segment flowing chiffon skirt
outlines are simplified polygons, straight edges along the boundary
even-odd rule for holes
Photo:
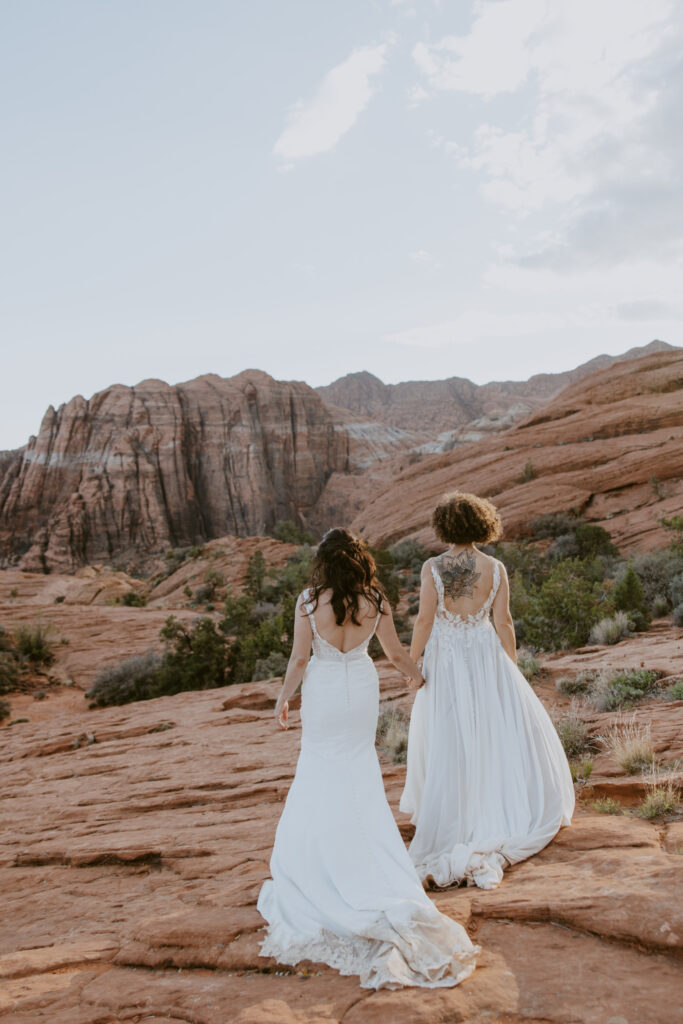
[[[471,623],[437,615],[424,658],[425,685],[416,695],[410,722],[406,784],[399,807],[410,816],[417,829],[409,853],[421,879],[432,878],[437,885],[446,886],[464,879],[483,888],[493,888],[501,882],[505,867],[539,852],[554,836],[561,826],[570,824],[576,798],[564,750],[548,715],[525,678],[505,652],[487,615]]]

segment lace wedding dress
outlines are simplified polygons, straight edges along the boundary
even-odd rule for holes
[[[304,959],[328,964],[343,974],[359,975],[362,988],[378,988],[455,986],[474,970],[477,951],[462,926],[437,911],[423,890],[388,806],[374,744],[379,704],[378,675],[366,650],[373,632],[359,645],[345,654],[319,636],[311,604],[304,604],[313,630],[313,653],[302,683],[302,743],[297,768],[277,830],[270,866],[272,878],[262,885],[257,908],[269,924],[260,954],[293,965]]]
[[[574,790],[565,753],[547,713],[526,680],[503,649],[489,616],[500,582],[499,562],[494,562],[492,588],[479,608],[466,616],[449,610],[444,603],[444,583],[433,558],[429,563],[439,600],[432,630],[425,652],[423,668],[426,684],[416,694],[410,722],[406,784],[399,808],[410,815],[417,829],[409,851],[421,879],[430,878],[443,887],[463,880],[489,890],[501,883],[504,867],[533,855],[549,843],[561,826],[570,824],[574,803]]]

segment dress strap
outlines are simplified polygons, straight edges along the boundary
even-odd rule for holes
[[[315,620],[313,607],[311,599],[311,590],[308,588],[302,592],[302,606],[310,621],[314,636],[319,639],[319,636]]]
[[[500,582],[500,568],[498,560],[494,560],[493,577],[493,581],[491,589],[487,599],[483,607],[485,608],[487,613],[489,611],[492,605],[499,588]]]

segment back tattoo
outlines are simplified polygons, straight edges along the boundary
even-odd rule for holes
[[[445,596],[455,600],[461,597],[472,597],[475,585],[481,576],[480,572],[476,571],[476,557],[472,552],[464,551],[457,555],[441,555],[439,561],[439,571],[443,584]]]

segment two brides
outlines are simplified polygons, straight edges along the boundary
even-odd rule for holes
[[[257,907],[269,925],[260,953],[291,965],[305,959],[325,963],[345,974],[358,975],[363,988],[454,986],[473,972],[478,951],[461,926],[439,912],[424,893],[423,881],[443,886],[464,880],[489,888],[501,881],[503,866],[539,851],[571,817],[574,796],[566,758],[547,715],[515,665],[514,633],[507,604],[507,582],[503,566],[473,546],[496,538],[500,526],[493,506],[473,495],[447,495],[435,510],[433,524],[449,550],[423,567],[420,605],[409,658],[399,643],[388,603],[377,580],[373,559],[362,542],[343,529],[329,530],[318,547],[310,584],[297,601],[292,652],[275,712],[282,729],[288,727],[288,700],[302,682],[302,743],[296,773],[278,826],[268,879],[261,891]],[[417,832],[407,852],[387,803],[374,744],[379,702],[378,676],[366,649],[375,632],[389,660],[418,689],[410,725],[407,780],[400,807],[411,814]],[[415,661],[425,648],[424,676]]]

